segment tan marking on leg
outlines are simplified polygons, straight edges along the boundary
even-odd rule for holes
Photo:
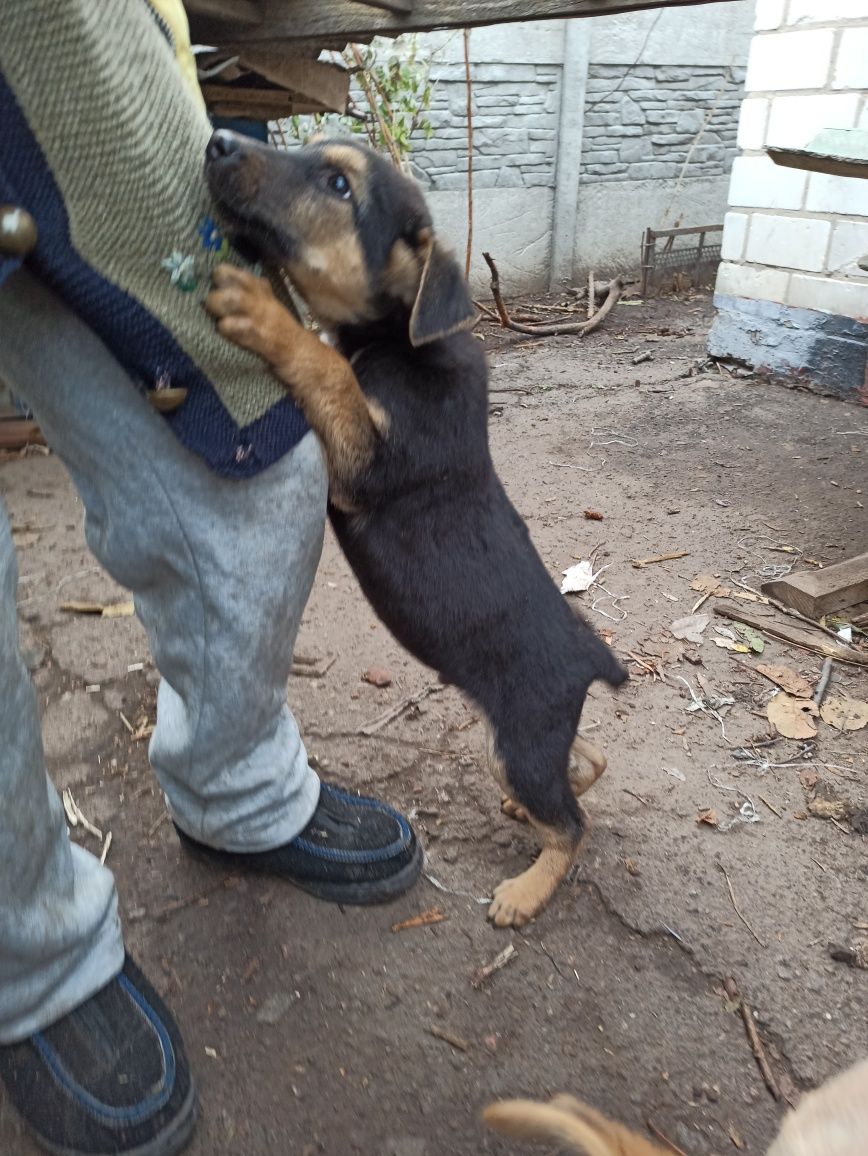
[[[491,774],[505,796],[509,789],[503,762],[496,750],[496,742],[493,728],[489,720],[485,719],[485,744],[488,767]]]
[[[262,357],[300,406],[325,447],[333,500],[351,507],[353,483],[370,463],[378,440],[388,434],[388,416],[380,405],[367,401],[347,360],[300,324],[274,296],[268,281],[224,264],[213,271],[214,288],[206,300],[206,310],[218,319],[217,328],[224,337]]]
[[[572,867],[579,853],[580,844],[563,831],[539,823],[530,815],[530,823],[541,835],[543,848],[537,860],[524,872],[518,876],[505,880],[496,887],[487,917],[498,927],[522,926],[538,915],[547,905],[562,881]]]
[[[606,770],[607,760],[602,751],[593,743],[581,736],[577,736],[572,745],[571,752],[577,759],[576,765],[571,761],[569,773],[570,781],[577,798],[586,792]]]

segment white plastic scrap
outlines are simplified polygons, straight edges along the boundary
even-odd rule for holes
[[[561,594],[575,593],[587,591],[602,571],[593,572],[592,562],[588,560],[583,560],[563,571],[564,578],[561,587]]]

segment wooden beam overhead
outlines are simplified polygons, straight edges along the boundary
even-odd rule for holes
[[[263,19],[263,9],[262,0],[186,0],[185,5],[190,21],[194,18],[219,22],[233,26],[256,25]]]
[[[232,26],[232,39],[246,41],[288,41],[329,39],[366,40],[373,36],[498,24],[519,21],[564,18],[581,18],[696,3],[696,0],[602,0],[416,0],[409,12],[388,11],[352,0],[256,0],[263,17],[256,25],[249,22],[250,0],[242,0],[248,17],[245,27],[237,26],[228,15],[237,0],[186,0],[194,38],[209,44],[227,32],[227,18]],[[214,8],[220,9],[220,16],[215,16]],[[726,0],[732,4],[744,0]]]
[[[315,104],[326,110],[341,113],[345,112],[348,100],[350,75],[348,70],[339,65],[292,55],[292,45],[241,44],[232,42],[221,47],[229,54],[238,56],[241,64],[271,82],[295,93],[305,102]]]

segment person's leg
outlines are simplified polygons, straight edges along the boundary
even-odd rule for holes
[[[124,953],[113,876],[96,858],[69,841],[62,804],[45,771],[35,692],[19,655],[15,601],[17,572],[8,520],[0,503],[0,795],[3,801],[0,811],[0,1081],[26,1121],[52,1150],[83,1156],[109,1152],[136,1152],[141,1156],[175,1156],[185,1144],[196,1121],[196,1096],[178,1028],[155,992]]]
[[[0,1045],[21,1039],[66,1013],[110,980],[122,967],[124,956],[113,876],[96,858],[70,842],[62,804],[45,771],[36,698],[28,673],[19,655],[16,610],[17,570],[8,520],[0,504],[0,800]]]
[[[112,576],[131,590],[162,680],[150,757],[178,827],[199,841],[229,851],[262,851],[290,841],[307,824],[317,804],[319,786],[285,699],[294,640],[321,550],[326,500],[325,471],[318,443],[311,434],[276,465],[246,482],[220,478],[177,442],[166,423],[136,391],[107,349],[59,300],[27,274],[18,273],[4,292],[0,320],[4,333],[0,365],[8,382],[30,404],[48,441],[68,467],[85,506],[87,543]]]

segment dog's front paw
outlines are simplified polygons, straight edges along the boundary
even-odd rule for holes
[[[522,927],[535,917],[546,904],[546,900],[540,901],[539,895],[535,888],[526,886],[525,874],[505,880],[496,887],[487,917],[494,925],[501,928],[510,927]]]
[[[217,321],[217,330],[226,339],[260,356],[272,364],[278,360],[289,330],[294,326],[300,328],[287,310],[277,301],[267,280],[228,264],[220,264],[214,270],[212,276],[213,287],[205,300],[205,308]]]
[[[501,801],[501,810],[503,814],[517,822],[524,823],[529,823],[529,815],[526,808],[507,795],[503,795]]]

